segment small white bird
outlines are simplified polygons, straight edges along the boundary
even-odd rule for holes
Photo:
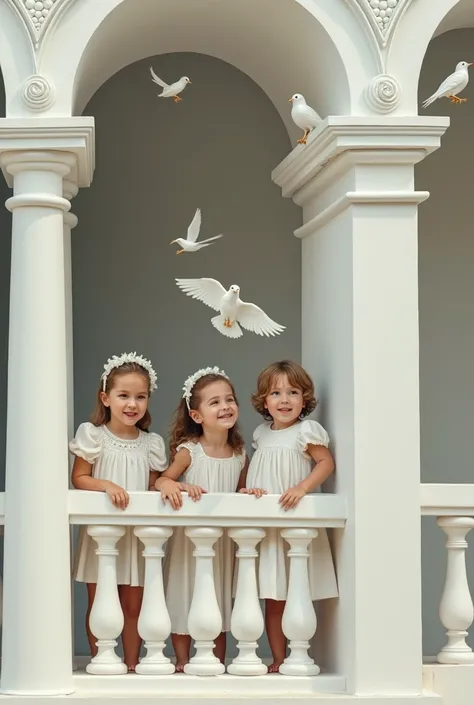
[[[191,83],[190,79],[185,76],[182,77],[177,81],[171,84],[168,84],[158,77],[150,65],[150,71],[153,82],[160,86],[164,90],[157,96],[165,98],[172,97],[175,103],[182,101],[178,94],[182,92],[186,86]]]
[[[204,247],[208,246],[211,242],[220,238],[224,235],[221,234],[196,243],[196,241],[199,235],[201,224],[201,211],[198,207],[192,221],[187,230],[187,239],[179,238],[170,242],[170,245],[176,243],[182,248],[176,252],[176,256],[184,252],[195,252]]]
[[[468,68],[473,64],[463,61],[456,64],[455,72],[448,76],[441,84],[435,93],[423,102],[423,108],[425,108],[438,99],[444,97],[448,98],[451,102],[459,104],[467,101],[467,98],[461,98],[457,97],[458,93],[462,92],[468,84],[469,80]]]
[[[211,319],[212,325],[222,334],[231,338],[238,338],[244,335],[239,325],[258,335],[273,336],[282,332],[286,328],[271,319],[255,304],[243,302],[239,297],[240,287],[233,284],[227,292],[216,279],[206,278],[201,279],[176,279],[177,284],[187,295],[199,300],[214,310],[219,311],[220,315]]]
[[[313,108],[307,105],[306,101],[303,95],[296,93],[289,100],[292,104],[291,115],[293,122],[305,132],[302,138],[298,140],[298,144],[306,144],[307,138],[310,132],[321,122],[321,118]]]

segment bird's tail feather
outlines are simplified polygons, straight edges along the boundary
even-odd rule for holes
[[[227,327],[224,325],[225,317],[226,316],[220,315],[212,318],[211,321],[212,325],[222,334],[227,337],[232,338],[238,338],[243,335],[242,331],[239,325],[236,321],[233,321],[231,327]]]
[[[203,240],[200,241],[200,244],[207,243],[218,239],[222,237],[223,235],[224,234],[219,234],[219,235]]]
[[[425,108],[432,104],[437,98],[437,97],[436,93],[435,93],[423,102],[422,107]]]

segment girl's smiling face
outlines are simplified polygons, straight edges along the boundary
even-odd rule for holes
[[[239,412],[237,403],[229,383],[224,380],[216,380],[199,390],[199,404],[197,409],[189,412],[192,419],[197,423],[209,428],[222,429],[227,431],[235,425],[238,419]]]
[[[149,382],[146,376],[135,372],[118,375],[114,380],[114,386],[108,393],[104,392],[101,393],[101,399],[103,404],[110,409],[111,419],[111,424],[117,431],[121,428],[135,426],[138,421],[143,418],[147,410],[149,397]]]
[[[304,403],[303,394],[301,389],[290,384],[287,376],[283,374],[275,377],[271,385],[269,392],[265,399],[264,406],[273,419],[273,428],[276,430],[288,427],[295,423],[298,419],[303,409]]]

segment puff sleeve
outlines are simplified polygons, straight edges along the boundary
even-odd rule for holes
[[[149,433],[148,443],[149,441],[149,449],[148,451],[150,467],[152,471],[162,472],[167,469],[168,466],[166,453],[165,444],[161,436],[155,433]]]
[[[261,434],[262,429],[264,428],[266,424],[260,424],[255,430],[253,434],[253,439],[252,446],[255,450],[258,449],[258,444],[259,438]]]
[[[329,436],[325,429],[318,423],[312,420],[304,420],[301,424],[298,435],[298,448],[301,452],[305,453],[307,449],[308,445],[320,445],[328,447],[330,440]]]
[[[94,425],[91,423],[87,422],[80,425],[77,430],[75,438],[70,442],[69,447],[70,452],[78,457],[82,458],[92,465],[100,456],[102,452],[102,433],[101,428]]]

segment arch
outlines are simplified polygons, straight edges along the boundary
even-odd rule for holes
[[[296,91],[303,93],[322,115],[361,113],[361,94],[368,80],[379,71],[377,52],[367,38],[367,31],[361,19],[345,0],[248,0],[217,2],[211,0],[139,0],[110,0],[106,3],[85,0],[80,3],[72,3],[43,48],[41,60],[42,70],[54,80],[61,103],[51,107],[50,112],[63,115],[81,113],[91,96],[109,77],[128,64],[159,53],[192,52],[210,55],[234,65],[258,83],[274,103],[289,127],[288,97]]]
[[[403,88],[403,93],[401,107],[406,114],[416,115],[418,111],[418,84],[423,60],[429,44],[433,37],[449,30],[469,25],[464,23],[474,20],[474,8],[471,0],[438,0],[434,3],[430,0],[412,0],[395,31],[391,45],[388,61],[388,71],[397,77]]]
[[[26,27],[18,11],[7,2],[0,2],[0,64],[5,90],[6,116],[23,111],[19,87],[25,78],[35,73],[35,62],[33,46]]]

